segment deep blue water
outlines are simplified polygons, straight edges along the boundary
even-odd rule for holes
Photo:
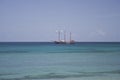
[[[106,76],[110,77],[111,76],[115,77],[116,76],[120,76],[120,43],[118,42],[84,42],[72,44],[57,44],[46,42],[1,42],[0,45],[0,80],[27,80],[40,79],[38,80],[47,79],[65,79],[70,78],[93,77],[97,76],[101,77]]]

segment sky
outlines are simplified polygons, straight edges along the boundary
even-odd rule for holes
[[[28,41],[29,42],[52,41],[57,40],[57,35],[58,37],[56,30],[61,30],[66,31],[67,39],[68,41],[69,39],[69,35],[70,31],[72,33],[72,37],[75,41],[86,42],[95,42],[93,41],[100,42],[120,42],[120,0],[0,0],[0,42],[24,42]],[[63,40],[63,33],[61,33],[61,37]]]

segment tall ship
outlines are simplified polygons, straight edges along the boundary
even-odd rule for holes
[[[54,41],[54,43],[56,43],[56,44],[74,44],[75,42],[74,40],[72,40],[72,33],[70,32],[70,34],[69,34],[69,41],[66,40],[66,32],[65,31],[64,32],[61,32],[60,30],[59,31],[57,31],[57,34],[58,34],[58,40]],[[64,39],[61,38],[62,35],[64,35]],[[62,33],[63,33],[63,34]],[[61,35],[62,34],[62,35]]]

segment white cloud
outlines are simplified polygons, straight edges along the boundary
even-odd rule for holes
[[[102,37],[106,36],[106,32],[100,29],[96,30],[90,33],[90,37]]]

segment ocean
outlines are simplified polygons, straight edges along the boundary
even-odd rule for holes
[[[1,42],[0,45],[0,80],[120,80],[120,42],[80,42],[73,44],[55,44],[51,42]]]

